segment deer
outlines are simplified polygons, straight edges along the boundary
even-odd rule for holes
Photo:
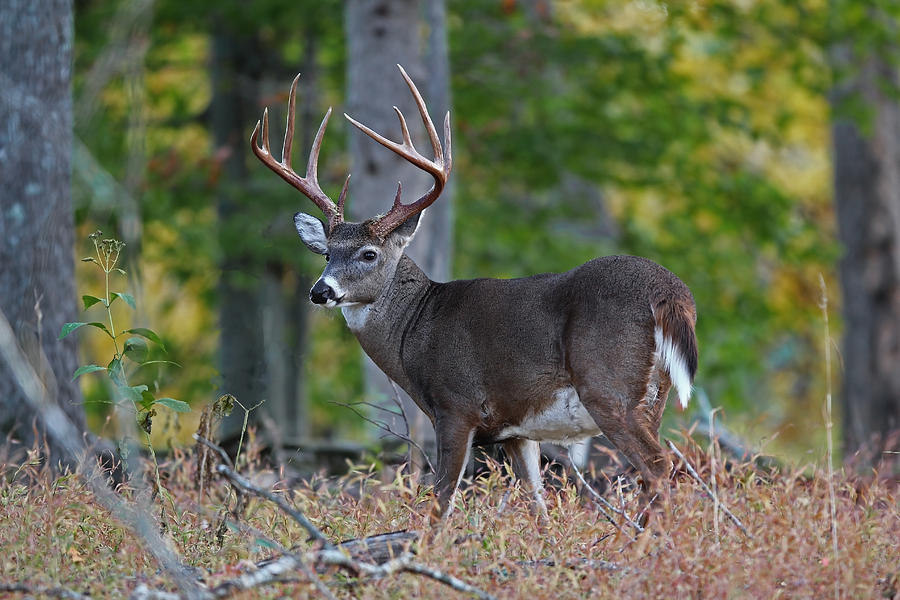
[[[473,446],[501,444],[515,475],[530,498],[532,511],[547,519],[540,465],[540,442],[568,445],[602,432],[642,476],[642,501],[649,504],[673,465],[658,441],[660,423],[670,389],[674,387],[683,410],[687,406],[698,364],[695,303],[689,287],[673,273],[649,259],[631,256],[602,256],[566,272],[511,279],[479,279],[433,282],[405,253],[424,211],[439,198],[449,178],[452,167],[450,113],[445,114],[443,146],[419,90],[403,68],[398,66],[418,108],[435,156],[429,159],[415,148],[404,115],[395,105],[403,141],[392,141],[345,114],[350,123],[380,144],[432,176],[434,183],[417,201],[403,203],[400,183],[389,212],[358,223],[343,220],[350,175],[345,181],[336,205],[318,182],[318,156],[332,109],[327,110],[311,146],[305,177],[292,170],[291,159],[298,74],[291,86],[281,161],[270,153],[267,107],[249,139],[253,152],[264,164],[316,204],[326,221],[300,211],[292,217],[299,237],[310,251],[325,256],[326,266],[308,294],[312,304],[340,309],[349,329],[375,364],[407,393],[432,422],[436,434],[435,520],[449,516]]]

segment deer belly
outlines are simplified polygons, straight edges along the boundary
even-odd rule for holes
[[[601,432],[581,401],[575,389],[567,386],[554,392],[554,402],[540,412],[528,416],[517,425],[507,426],[500,431],[497,439],[524,438],[536,441],[553,442],[567,445],[587,437],[599,435]]]

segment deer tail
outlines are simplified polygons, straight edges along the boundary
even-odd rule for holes
[[[657,358],[667,372],[677,392],[682,408],[686,408],[692,392],[692,386],[698,363],[698,349],[695,331],[696,309],[692,298],[676,296],[657,300],[653,306],[655,325],[654,333]]]

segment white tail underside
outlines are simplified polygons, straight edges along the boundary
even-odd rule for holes
[[[683,354],[670,337],[663,337],[662,328],[657,326],[654,331],[655,335],[656,352],[660,362],[668,373],[671,380],[677,392],[682,409],[686,408],[692,392],[691,380],[686,361]]]

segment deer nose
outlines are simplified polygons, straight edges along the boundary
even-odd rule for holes
[[[312,288],[309,295],[311,302],[318,304],[325,304],[326,302],[335,298],[335,292],[323,279],[319,279]]]

